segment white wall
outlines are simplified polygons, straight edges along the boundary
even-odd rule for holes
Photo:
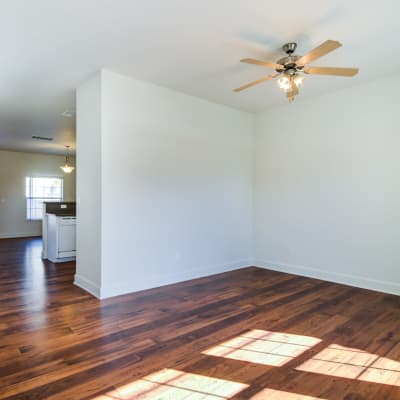
[[[84,214],[81,191],[89,187],[97,192],[101,186],[101,281],[100,296],[105,297],[179,281],[247,265],[251,262],[252,222],[252,145],[253,119],[252,115],[109,72],[101,71],[101,129],[79,129],[80,115],[87,114],[78,101],[78,160],[88,156],[99,157],[98,149],[82,146],[80,136],[97,132],[100,137],[90,139],[101,144],[101,183],[84,176],[78,177],[79,216]],[[83,277],[83,259],[78,257],[78,273]],[[90,91],[82,87],[78,92],[78,99]],[[78,165],[78,171],[83,171],[82,165]],[[92,109],[88,115],[92,119]],[[80,219],[78,225],[85,223]]]
[[[75,279],[75,283],[97,296],[100,296],[101,278],[101,173],[102,168],[101,159],[101,83],[100,74],[96,74],[78,89],[76,98],[77,136],[77,263]]]
[[[400,294],[400,249],[397,243],[400,228],[399,139],[397,124],[397,95],[400,84],[399,78],[391,77],[316,98],[300,98],[294,103],[254,115],[238,111],[106,71],[102,71],[80,88],[77,95],[78,163],[78,258],[76,283],[102,298],[188,279],[251,264]]]
[[[26,176],[57,176],[64,177],[64,201],[75,201],[75,172],[68,174],[63,174],[59,167],[65,162],[65,157],[60,156],[0,150],[0,238],[37,236],[41,235],[41,221],[26,221],[25,181]]]
[[[255,256],[257,264],[283,270],[400,294],[400,247],[398,242],[400,237],[400,164],[399,101],[400,77],[391,77],[323,96],[318,98],[300,99],[293,104],[271,109],[256,116],[255,161],[255,206],[254,210]]]

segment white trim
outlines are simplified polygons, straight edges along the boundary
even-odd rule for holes
[[[396,295],[400,295],[400,284],[392,282],[379,280],[360,276],[330,271],[314,268],[296,265],[291,265],[273,261],[255,260],[254,265],[263,268],[303,276],[319,279],[352,286]]]
[[[101,294],[101,299],[144,290],[189,280],[243,268],[252,265],[250,260],[237,260],[239,261],[234,261],[224,264],[211,266],[183,272],[176,274],[154,274],[151,276],[141,276],[138,280],[111,282],[107,284],[107,287],[102,287],[100,292]]]
[[[84,290],[88,292],[97,298],[100,299],[100,288],[98,285],[86,278],[78,275],[75,275],[74,280],[74,284]]]
[[[39,232],[32,232],[28,233],[5,233],[1,234],[0,232],[0,239],[22,238],[27,237],[41,237],[41,233]]]

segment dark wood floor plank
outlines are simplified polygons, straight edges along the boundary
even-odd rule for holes
[[[239,400],[248,399],[265,389],[270,389],[333,400],[400,399],[400,297],[252,267],[100,301],[72,284],[75,271],[74,263],[54,264],[40,260],[40,238],[23,239],[0,240],[0,399],[61,399],[65,400],[92,399],[101,395],[110,400],[106,393],[165,368],[247,384],[247,388],[232,398]],[[279,366],[261,364],[249,359],[241,360],[208,355],[204,351],[255,329],[317,338],[321,341]],[[359,377],[350,377],[342,373],[307,370],[307,365],[331,351],[341,368],[347,366],[336,355],[336,346],[342,346],[356,360],[361,351],[386,368],[373,370],[374,364],[366,365]]]

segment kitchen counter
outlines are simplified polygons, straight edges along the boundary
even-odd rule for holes
[[[55,263],[75,260],[76,252],[76,217],[74,216],[47,214],[48,223],[47,234],[47,258],[51,261]]]
[[[48,258],[48,220],[51,215],[59,217],[70,217],[68,218],[76,217],[76,202],[44,202],[43,205],[42,233],[43,241],[42,256],[43,260]]]

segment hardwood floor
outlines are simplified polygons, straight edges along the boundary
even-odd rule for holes
[[[318,399],[373,400],[400,399],[400,297],[251,267],[236,271],[100,301],[73,285],[74,263],[54,264],[40,260],[41,241],[37,239],[0,240],[0,399],[94,399],[98,400],[141,399],[238,399],[305,400]]]

